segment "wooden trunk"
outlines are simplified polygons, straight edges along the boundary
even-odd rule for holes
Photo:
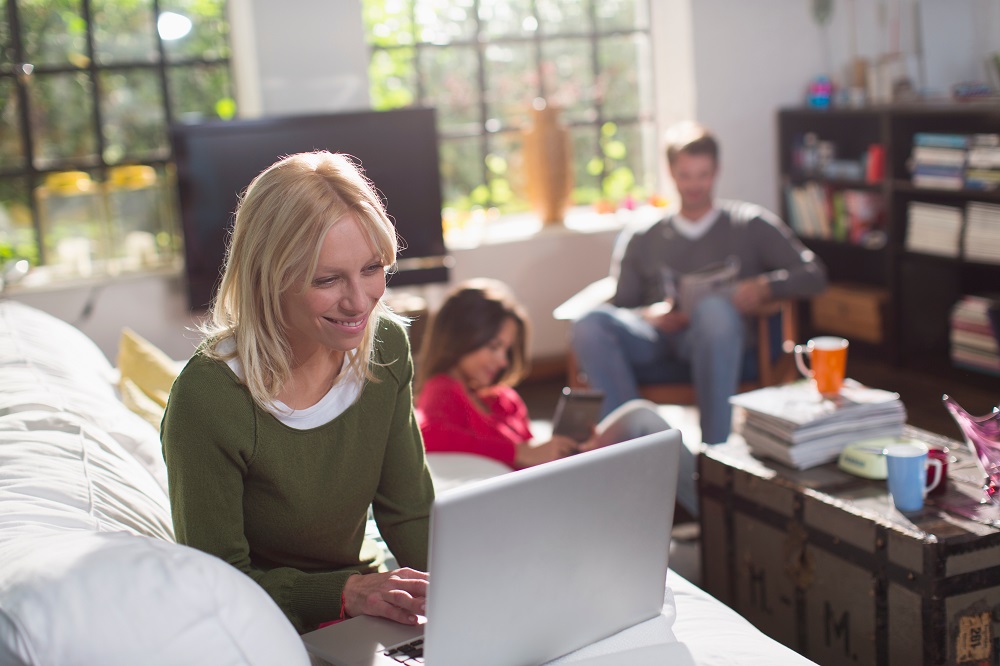
[[[950,445],[959,459],[950,466],[948,489],[938,497],[930,496],[922,512],[905,516],[893,508],[884,481],[870,481],[844,473],[833,463],[801,472],[750,457],[741,441],[713,447],[699,458],[703,588],[745,616],[767,634],[821,664],[996,664],[1000,653],[1000,529],[966,517],[975,514],[997,517],[996,507],[979,505],[981,473],[964,445],[910,428],[906,435]]]

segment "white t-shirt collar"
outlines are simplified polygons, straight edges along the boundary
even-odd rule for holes
[[[691,220],[685,217],[678,212],[673,216],[673,225],[679,234],[689,240],[697,240],[706,234],[717,220],[722,210],[713,206],[707,213],[696,220]]]

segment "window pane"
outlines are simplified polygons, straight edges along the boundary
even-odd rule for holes
[[[487,37],[522,36],[530,36],[537,30],[537,24],[531,9],[531,0],[479,0],[479,16],[483,32]]]
[[[646,84],[650,79],[650,73],[643,74],[638,63],[650,63],[650,55],[648,41],[645,35],[632,36],[611,37],[601,40],[599,54],[600,79],[604,105],[604,116],[608,118],[633,117],[651,112],[651,91]]]
[[[604,31],[619,30],[647,29],[649,25],[647,3],[642,0],[595,0],[596,23],[599,29]]]
[[[604,195],[616,203],[628,196],[635,198],[644,198],[650,194],[653,184],[654,172],[651,167],[652,147],[656,146],[649,134],[639,124],[627,125],[617,125],[613,123],[605,123],[601,130],[602,134],[602,147],[606,172],[602,185]]]
[[[159,3],[160,14],[158,25],[162,24],[160,31],[168,61],[173,62],[187,58],[210,60],[230,58],[229,37],[229,28],[225,13],[225,0],[164,0]],[[190,32],[184,32],[185,28],[189,28]]]
[[[537,0],[537,6],[539,15],[540,29],[543,35],[566,33],[582,33],[590,31],[590,19],[588,13],[589,4],[578,0]]]
[[[72,64],[79,67],[85,67],[89,62],[86,52],[86,23],[81,14],[79,0],[21,0],[18,4],[18,8],[25,59],[35,65],[61,65]]]
[[[486,50],[486,93],[488,119],[499,121],[500,127],[527,127],[532,101],[539,95],[539,85],[533,45],[523,44],[489,45]]]
[[[168,69],[167,73],[171,98],[172,112],[174,119],[189,122],[211,119],[232,119],[236,110],[232,90],[228,64],[198,66],[176,66]]]
[[[478,86],[477,53],[474,47],[434,47],[422,49],[420,53],[422,69],[424,73],[425,104],[436,107],[439,132],[480,132],[482,128],[480,117],[480,102]]]
[[[0,124],[4,129],[0,134],[0,169],[7,168],[23,168],[25,164],[24,148],[22,144],[20,111],[15,83],[13,79],[3,78],[0,82]]]
[[[412,0],[365,0],[362,5],[364,22],[369,41],[372,45],[381,46],[409,45],[413,43]]]
[[[587,39],[554,39],[543,44],[543,71],[546,93],[550,102],[563,109],[564,119],[568,122],[592,122],[596,121],[593,66],[591,62],[591,42]]]
[[[38,259],[36,236],[31,216],[29,187],[25,178],[12,178],[10,179],[0,179],[0,266],[12,259],[26,259],[33,265],[37,265]]]
[[[468,211],[473,205],[487,205],[488,195],[484,187],[477,191],[477,187],[483,186],[483,171],[484,157],[482,153],[482,143],[479,137],[464,139],[443,139],[440,144],[440,159],[443,197],[445,206]]]
[[[165,115],[158,74],[155,69],[133,69],[101,73],[101,101],[104,125],[103,129],[105,143],[104,158],[111,165],[127,159],[146,159],[165,158],[168,153]]]
[[[14,60],[14,55],[10,38],[10,25],[6,6],[4,11],[0,11],[0,72],[5,72],[9,71],[9,66]]]
[[[485,162],[488,170],[490,197],[490,203],[499,208],[502,213],[521,212],[528,208],[522,175],[524,167],[520,167],[523,150],[523,140],[521,131],[515,131],[491,135],[489,145],[490,149]]]
[[[88,161],[96,160],[97,152],[94,128],[91,84],[88,75],[81,73],[71,74],[35,74],[29,90],[33,142],[36,168],[48,168],[64,159],[73,158]]]
[[[91,13],[93,24],[95,58],[98,63],[105,64],[128,62],[151,62],[157,59],[157,50],[154,35],[155,20],[151,0],[91,0]]]
[[[114,249],[111,255],[122,269],[131,270],[158,266],[171,259],[177,247],[176,227],[171,197],[174,189],[164,170],[147,165],[126,165],[110,168],[104,184],[108,215]]]
[[[445,44],[455,41],[471,41],[475,38],[476,18],[472,0],[415,0],[415,16],[419,41],[435,44]]]
[[[369,66],[370,96],[374,110],[384,110],[408,106],[414,103],[417,98],[416,73],[414,64],[415,50],[411,48],[394,49],[374,51]]]
[[[45,254],[44,264],[56,267],[60,273],[67,276],[88,275],[94,271],[95,263],[102,261],[108,257],[110,237],[98,180],[95,172],[75,171],[49,172],[41,184],[35,188],[34,195],[38,208]]]
[[[591,204],[601,198],[601,171],[603,167],[603,159],[599,148],[598,135],[598,128],[593,125],[571,127],[574,161],[574,187],[571,201],[576,204]]]

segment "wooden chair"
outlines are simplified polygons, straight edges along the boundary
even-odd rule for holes
[[[798,301],[782,300],[773,302],[760,312],[754,315],[758,343],[756,354],[758,369],[757,378],[741,382],[737,390],[740,393],[793,380],[798,374],[792,352],[798,337]],[[589,285],[552,311],[553,317],[562,320],[574,320],[599,304],[610,300],[615,290],[615,278],[607,277]],[[640,393],[642,397],[659,404],[693,405],[697,403],[694,387],[692,383],[640,384]],[[579,370],[574,353],[570,349],[567,360],[567,382],[570,387],[587,387],[587,377]]]

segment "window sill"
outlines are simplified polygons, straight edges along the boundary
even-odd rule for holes
[[[96,266],[89,274],[71,273],[58,266],[43,266],[33,267],[21,280],[7,286],[3,291],[5,296],[22,294],[64,291],[69,289],[97,287],[116,282],[138,280],[154,277],[163,278],[181,277],[183,273],[183,259],[179,255],[173,259],[166,261],[158,265],[133,268],[107,267]]]
[[[646,206],[633,210],[622,209],[613,213],[598,213],[588,206],[577,206],[569,209],[563,224],[543,225],[536,214],[530,213],[512,214],[488,220],[483,217],[473,218],[463,227],[451,230],[445,236],[446,247],[450,250],[465,250],[483,246],[526,241],[536,237],[563,234],[583,234],[619,230],[634,222],[658,219],[664,215],[666,209],[650,206]]]

